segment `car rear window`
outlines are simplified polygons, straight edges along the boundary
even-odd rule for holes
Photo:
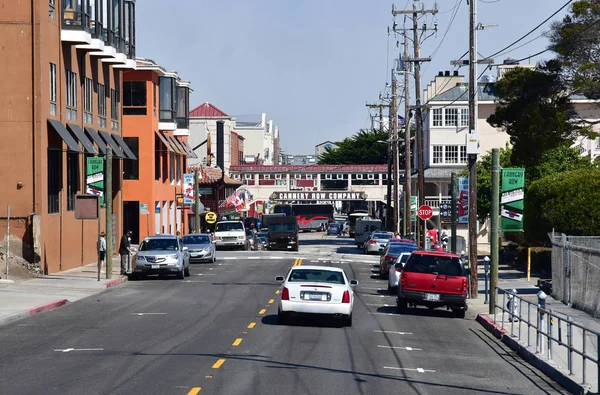
[[[217,232],[228,231],[243,231],[244,229],[243,224],[240,222],[224,222],[220,223],[216,223],[216,230]]]
[[[440,256],[416,254],[412,254],[403,271],[409,273],[422,273],[439,275],[458,276],[463,275],[463,268],[460,259],[456,257]]]
[[[392,237],[392,235],[387,233],[374,233],[372,237],[372,239],[391,239]]]
[[[184,244],[208,244],[212,243],[208,235],[187,235],[183,237],[183,240]]]
[[[417,250],[418,248],[417,246],[409,244],[401,244],[397,243],[399,244],[391,244],[387,252],[389,254],[399,254],[403,252],[411,252]]]
[[[344,276],[341,272],[337,271],[322,270],[306,269],[294,269],[291,273],[288,279],[289,282],[317,282],[339,284],[345,284]]]

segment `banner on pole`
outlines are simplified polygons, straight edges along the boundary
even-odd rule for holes
[[[104,206],[104,159],[100,157],[88,157],[86,160],[86,193],[89,194],[99,196],[101,206]]]
[[[418,197],[416,196],[411,196],[411,202],[410,200],[411,210],[411,221],[415,221],[416,219],[416,215],[418,203]]]
[[[501,228],[503,232],[523,232],[523,218],[525,169],[521,168],[508,168],[502,169],[501,194],[501,205],[500,209],[501,221]]]
[[[469,181],[468,177],[458,177],[458,189],[457,208],[458,224],[467,224],[469,216]]]
[[[184,205],[190,207],[193,203],[194,205],[194,174],[192,173],[186,173],[183,175],[184,187]]]

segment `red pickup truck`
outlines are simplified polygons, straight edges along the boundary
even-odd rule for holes
[[[398,289],[397,305],[399,313],[405,313],[409,305],[415,307],[419,305],[425,306],[431,309],[445,306],[451,309],[457,318],[464,318],[467,308],[468,277],[470,269],[465,269],[459,255],[432,251],[414,251],[408,260],[401,274]]]

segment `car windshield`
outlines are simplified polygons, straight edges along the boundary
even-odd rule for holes
[[[176,239],[172,238],[159,238],[155,239],[149,239],[142,241],[138,251],[159,251],[163,250],[170,251],[174,251],[178,250],[178,244]]]
[[[388,233],[374,233],[371,238],[374,239],[380,240],[383,239],[391,239],[393,235]]]
[[[272,232],[294,232],[296,227],[297,226],[293,223],[274,223],[269,225],[269,231]]]
[[[463,275],[463,270],[460,259],[456,257],[415,254],[414,254],[413,254],[409,260],[404,270],[405,272],[422,273],[439,275],[458,276]]]
[[[406,263],[410,256],[410,254],[401,254],[401,256],[399,258],[399,262],[402,263]]]
[[[339,224],[331,224],[329,225],[330,229],[337,228],[339,228]]]
[[[243,231],[244,229],[243,224],[240,222],[222,222],[216,224],[216,232],[231,231]]]
[[[191,244],[189,245],[198,244],[210,244],[211,242],[210,237],[207,235],[187,235],[183,237],[183,240],[184,244]]]
[[[325,270],[305,269],[294,269],[291,273],[288,279],[289,282],[318,282],[322,283],[345,284],[344,276],[343,276],[342,272],[336,271]]]
[[[403,252],[411,252],[416,250],[419,248],[415,245],[414,245],[406,243],[395,243],[390,245],[388,250],[387,253],[391,255],[397,255]]]

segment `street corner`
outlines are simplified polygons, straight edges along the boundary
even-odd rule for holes
[[[500,325],[495,322],[493,318],[486,314],[481,313],[477,315],[476,321],[481,325],[489,332],[499,339],[501,339],[504,334],[506,334],[506,330]]]
[[[106,289],[114,287],[122,284],[127,281],[128,281],[128,277],[126,276],[121,276],[121,277],[111,280],[110,280],[105,283],[104,284],[104,289]]]

